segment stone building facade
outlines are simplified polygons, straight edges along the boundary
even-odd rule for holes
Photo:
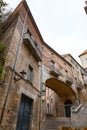
[[[2,72],[3,77],[0,83],[0,120],[0,130],[39,130],[46,118],[46,116],[50,116],[66,118],[71,118],[71,106],[75,106],[76,109],[81,103],[85,103],[87,99],[86,96],[87,95],[86,88],[86,71],[82,67],[70,54],[62,56],[45,43],[33,18],[33,17],[25,0],[22,0],[21,2],[14,11],[4,23],[0,23],[0,32],[2,35],[0,38],[2,44],[6,46],[6,57],[4,65],[3,74]]]
[[[87,69],[87,50],[84,51],[84,52],[79,55],[82,65],[86,71]]]

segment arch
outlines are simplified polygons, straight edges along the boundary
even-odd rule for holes
[[[55,78],[50,78],[48,79],[47,79],[45,83],[46,87],[50,88],[51,89],[56,92],[59,96],[60,97],[64,100],[62,101],[65,101],[69,99],[73,101],[74,98],[75,100],[76,94],[73,89],[69,86],[63,81]]]

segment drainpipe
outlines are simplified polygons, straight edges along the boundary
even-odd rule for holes
[[[41,110],[42,102],[41,98],[42,94],[42,62],[40,62],[40,86],[39,99],[39,130],[40,130],[41,124]]]
[[[5,110],[5,109],[9,95],[12,83],[13,79],[14,79],[15,71],[17,63],[17,61],[19,53],[20,48],[22,41],[24,30],[25,25],[27,16],[27,12],[26,12],[23,24],[21,31],[20,37],[17,48],[14,62],[11,76],[9,84],[6,95],[4,102],[4,104],[2,110],[0,121],[0,127],[3,119],[3,118]]]
[[[40,92],[39,92],[39,130],[41,130],[41,118],[42,118],[42,96],[44,96],[44,92],[45,92],[45,96],[46,96],[46,92],[45,91],[47,90],[43,90],[43,84],[42,84],[43,83],[43,60],[40,62]],[[42,59],[43,59],[43,56]],[[45,97],[45,98],[47,98]]]

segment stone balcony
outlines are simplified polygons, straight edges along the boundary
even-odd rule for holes
[[[51,65],[50,68],[50,74],[51,74],[56,77],[61,76],[62,76],[62,74],[58,68],[57,68],[53,65]]]
[[[87,79],[84,80],[84,85],[87,86]]]
[[[26,32],[23,36],[23,43],[28,45],[29,48],[31,52],[38,61],[41,61],[42,59],[42,53],[40,45],[31,37],[33,36],[31,36],[27,33]]]
[[[80,90],[84,87],[83,86],[81,82],[76,82],[75,84],[77,89]]]
[[[69,85],[73,84],[73,78],[67,75],[64,77],[66,83]]]

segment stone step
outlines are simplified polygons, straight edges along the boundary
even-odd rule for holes
[[[87,114],[82,114],[84,113],[86,112],[84,112],[76,118],[74,119],[76,120],[73,120],[69,118],[63,117],[65,118],[61,117],[63,118],[55,118],[57,117],[51,118],[46,118],[45,123],[43,127],[44,128],[40,130],[59,130],[59,127],[62,126],[70,127],[77,128],[82,128],[86,126],[87,128],[87,120],[86,122],[87,118]],[[83,122],[85,123],[82,123]]]

